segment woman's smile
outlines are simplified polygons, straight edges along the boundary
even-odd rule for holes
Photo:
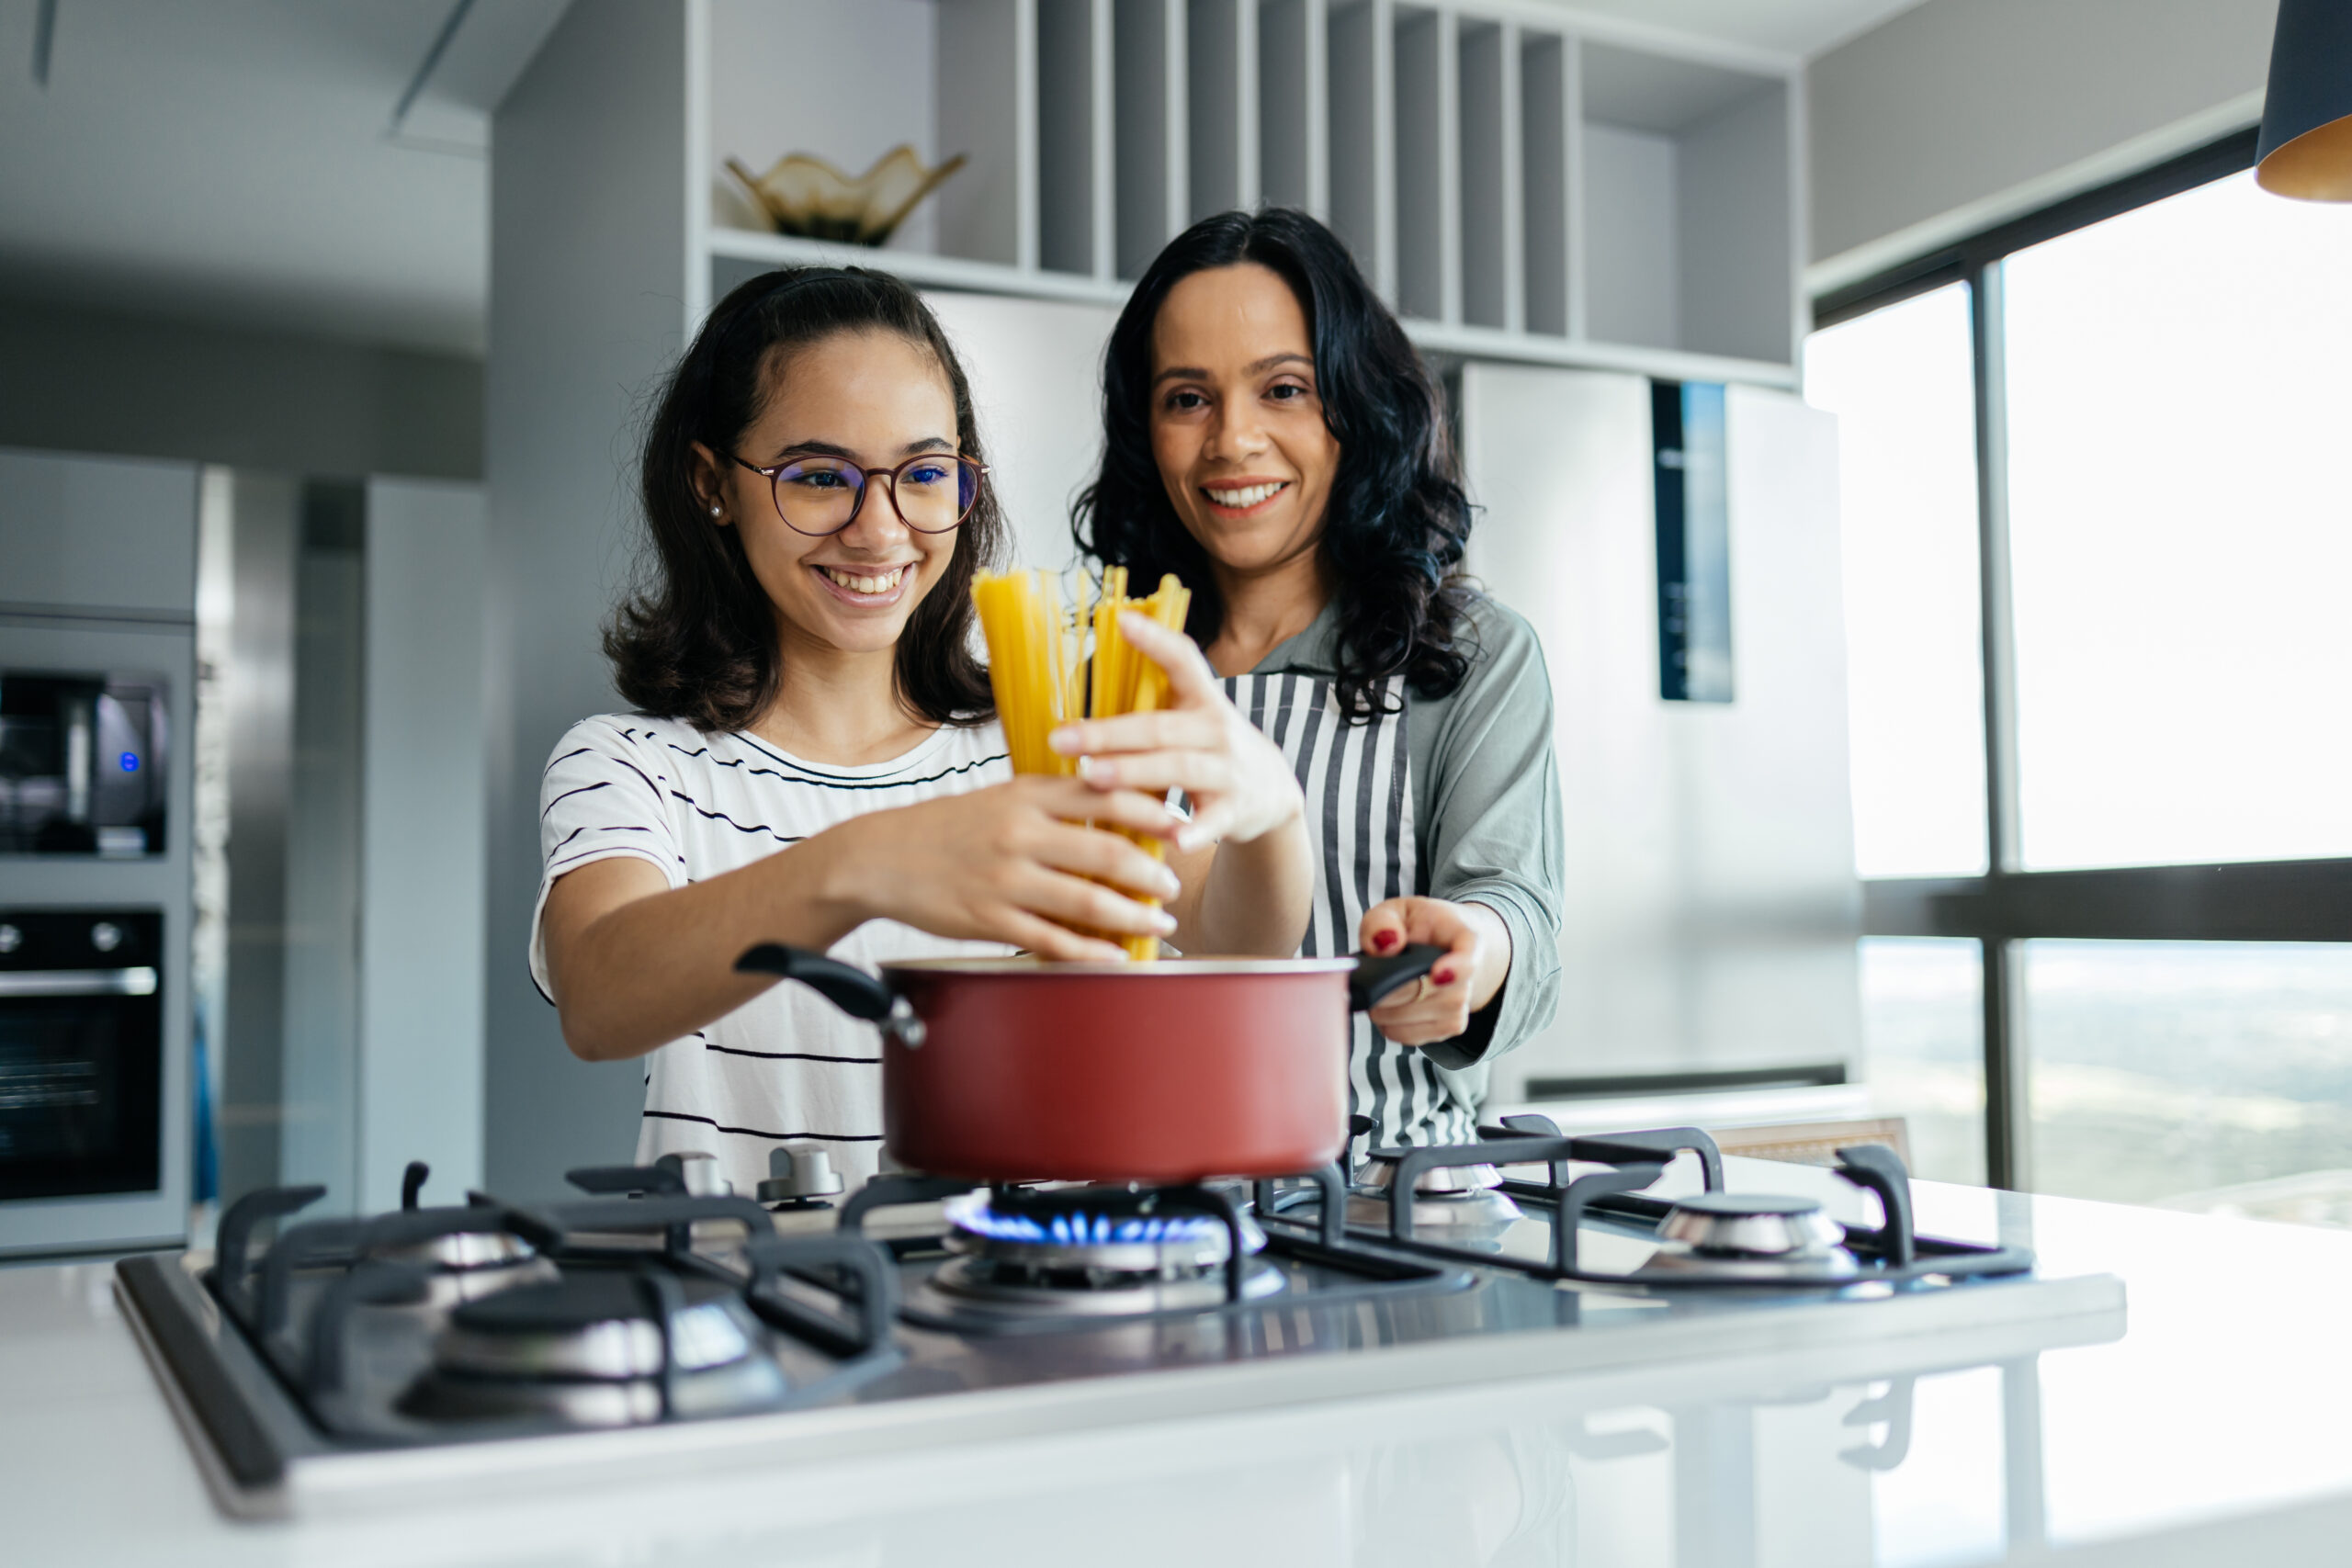
[[[1217,515],[1233,518],[1250,516],[1271,505],[1273,501],[1292,487],[1292,481],[1285,479],[1238,479],[1213,481],[1201,487],[1201,492]]]
[[[886,608],[896,604],[907,591],[909,572],[919,566],[920,562],[904,561],[892,565],[809,563],[810,569],[840,602],[857,608]]]

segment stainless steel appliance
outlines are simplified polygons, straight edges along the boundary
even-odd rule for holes
[[[81,854],[119,858],[164,853],[167,846],[169,724],[167,691],[161,678],[41,670],[0,670],[0,853]]]
[[[153,1190],[160,1184],[162,1081],[164,1051],[159,962],[164,927],[160,909],[0,909],[0,1201],[86,1198]]]
[[[1725,1165],[1706,1134],[1688,1129],[1571,1139],[1525,1120],[1462,1147],[1392,1151],[1385,1180],[1331,1168],[1284,1180],[1173,1187],[991,1187],[922,1175],[884,1175],[836,1207],[794,1148],[777,1150],[774,1209],[721,1191],[688,1160],[572,1173],[594,1200],[528,1211],[482,1196],[366,1219],[296,1223],[318,1188],[255,1193],[223,1217],[218,1255],[142,1256],[117,1266],[117,1291],[220,1506],[238,1516],[321,1515],[423,1504],[456,1486],[582,1485],[1031,1432],[1628,1365],[2035,1323],[2057,1343],[2111,1336],[2122,1294],[2112,1277],[2041,1278],[2026,1250],[1916,1235],[1902,1168],[1885,1151],[1849,1151],[1847,1179],[1880,1202],[1877,1223],[1839,1224],[1806,1200],[1726,1193]],[[1481,1227],[1439,1218],[1467,1190],[1504,1194]],[[1702,1172],[1699,1193],[1652,1193],[1675,1160]],[[1485,1189],[1426,1178],[1484,1167],[1501,1185]]]
[[[1842,1082],[1860,1053],[1856,959],[1861,898],[1853,871],[1835,421],[1788,393],[1736,385],[1709,399],[1631,374],[1471,362],[1458,377],[1464,468],[1471,498],[1481,508],[1466,565],[1498,600],[1523,615],[1541,636],[1555,697],[1566,872],[1559,1009],[1550,1027],[1497,1062],[1493,1095],[1504,1104],[1580,1097],[1631,1075],[1696,1089],[1724,1075],[1835,1067]]]

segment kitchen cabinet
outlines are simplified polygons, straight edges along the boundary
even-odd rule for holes
[[[193,614],[197,556],[197,469],[187,464],[0,450],[0,614],[187,625]]]
[[[96,828],[96,852],[31,852],[37,838],[0,857],[0,951],[14,953],[0,1017],[0,1256],[173,1243],[187,1234],[192,1050],[191,966],[196,571],[204,479],[191,464],[0,450],[0,673],[32,700],[0,724],[0,823],[25,828],[52,813]],[[40,702],[49,682],[107,688],[77,743],[60,708],[54,721]],[[144,777],[138,824],[108,812],[107,775]],[[38,920],[76,936],[87,920],[89,947],[47,949]],[[45,949],[58,964],[107,976],[91,982],[51,971]],[[116,999],[160,995],[151,1012]],[[146,720],[128,730],[118,697]],[[78,751],[84,803],[73,801]]]

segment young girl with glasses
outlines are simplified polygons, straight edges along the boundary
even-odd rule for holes
[[[854,1186],[876,1169],[881,1131],[879,1047],[873,1032],[803,988],[734,972],[735,956],[763,942],[820,949],[854,964],[1025,949],[1052,959],[1120,959],[1094,932],[1161,934],[1185,951],[1286,956],[1297,948],[1312,883],[1298,787],[1280,752],[1234,711],[1190,640],[1129,615],[1126,634],[1169,672],[1173,712],[1153,738],[1104,757],[1129,773],[1123,788],[1067,777],[1013,776],[974,639],[974,573],[999,564],[1006,530],[990,491],[965,374],[929,310],[897,278],[863,269],[804,268],[753,278],[718,306],[664,388],[643,445],[640,496],[650,536],[646,580],[617,613],[604,643],[628,712],[582,719],[556,745],[542,787],[543,876],[530,962],[575,1054],[586,1059],[648,1058],[639,1160],[707,1150],[740,1192],[769,1175],[770,1152],[785,1141],[821,1143]],[[1167,840],[1165,866],[1107,827]],[[1193,814],[1179,818],[1158,796],[1182,785]]]
[[[1449,951],[1431,975],[1356,1021],[1351,1072],[1353,1110],[1371,1119],[1373,1145],[1469,1142],[1492,1061],[1546,1024],[1557,1001],[1563,853],[1551,695],[1542,651],[1528,623],[1468,583],[1460,569],[1472,518],[1439,392],[1396,320],[1366,284],[1341,242],[1309,215],[1280,209],[1206,218],[1167,245],[1137,283],[1112,334],[1105,361],[1105,457],[1077,518],[1080,547],[1146,581],[1171,570],[1193,586],[1189,625],[1237,705],[1283,747],[1305,785],[1317,864],[1308,956],[1432,942]],[[1088,746],[1114,745],[1125,733],[1118,719],[1089,727]]]

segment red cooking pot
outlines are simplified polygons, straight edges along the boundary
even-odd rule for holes
[[[1184,1183],[1214,1177],[1272,1177],[1312,1170],[1337,1160],[1347,1143],[1349,1018],[1430,971],[1446,950],[1412,944],[1395,956],[1290,960],[1175,959],[1150,963],[1047,963],[1027,958],[888,964],[878,977],[804,950],[769,943],[746,951],[734,967],[798,980],[882,1031],[886,1148],[902,1167],[987,1182],[1047,1179]]]

